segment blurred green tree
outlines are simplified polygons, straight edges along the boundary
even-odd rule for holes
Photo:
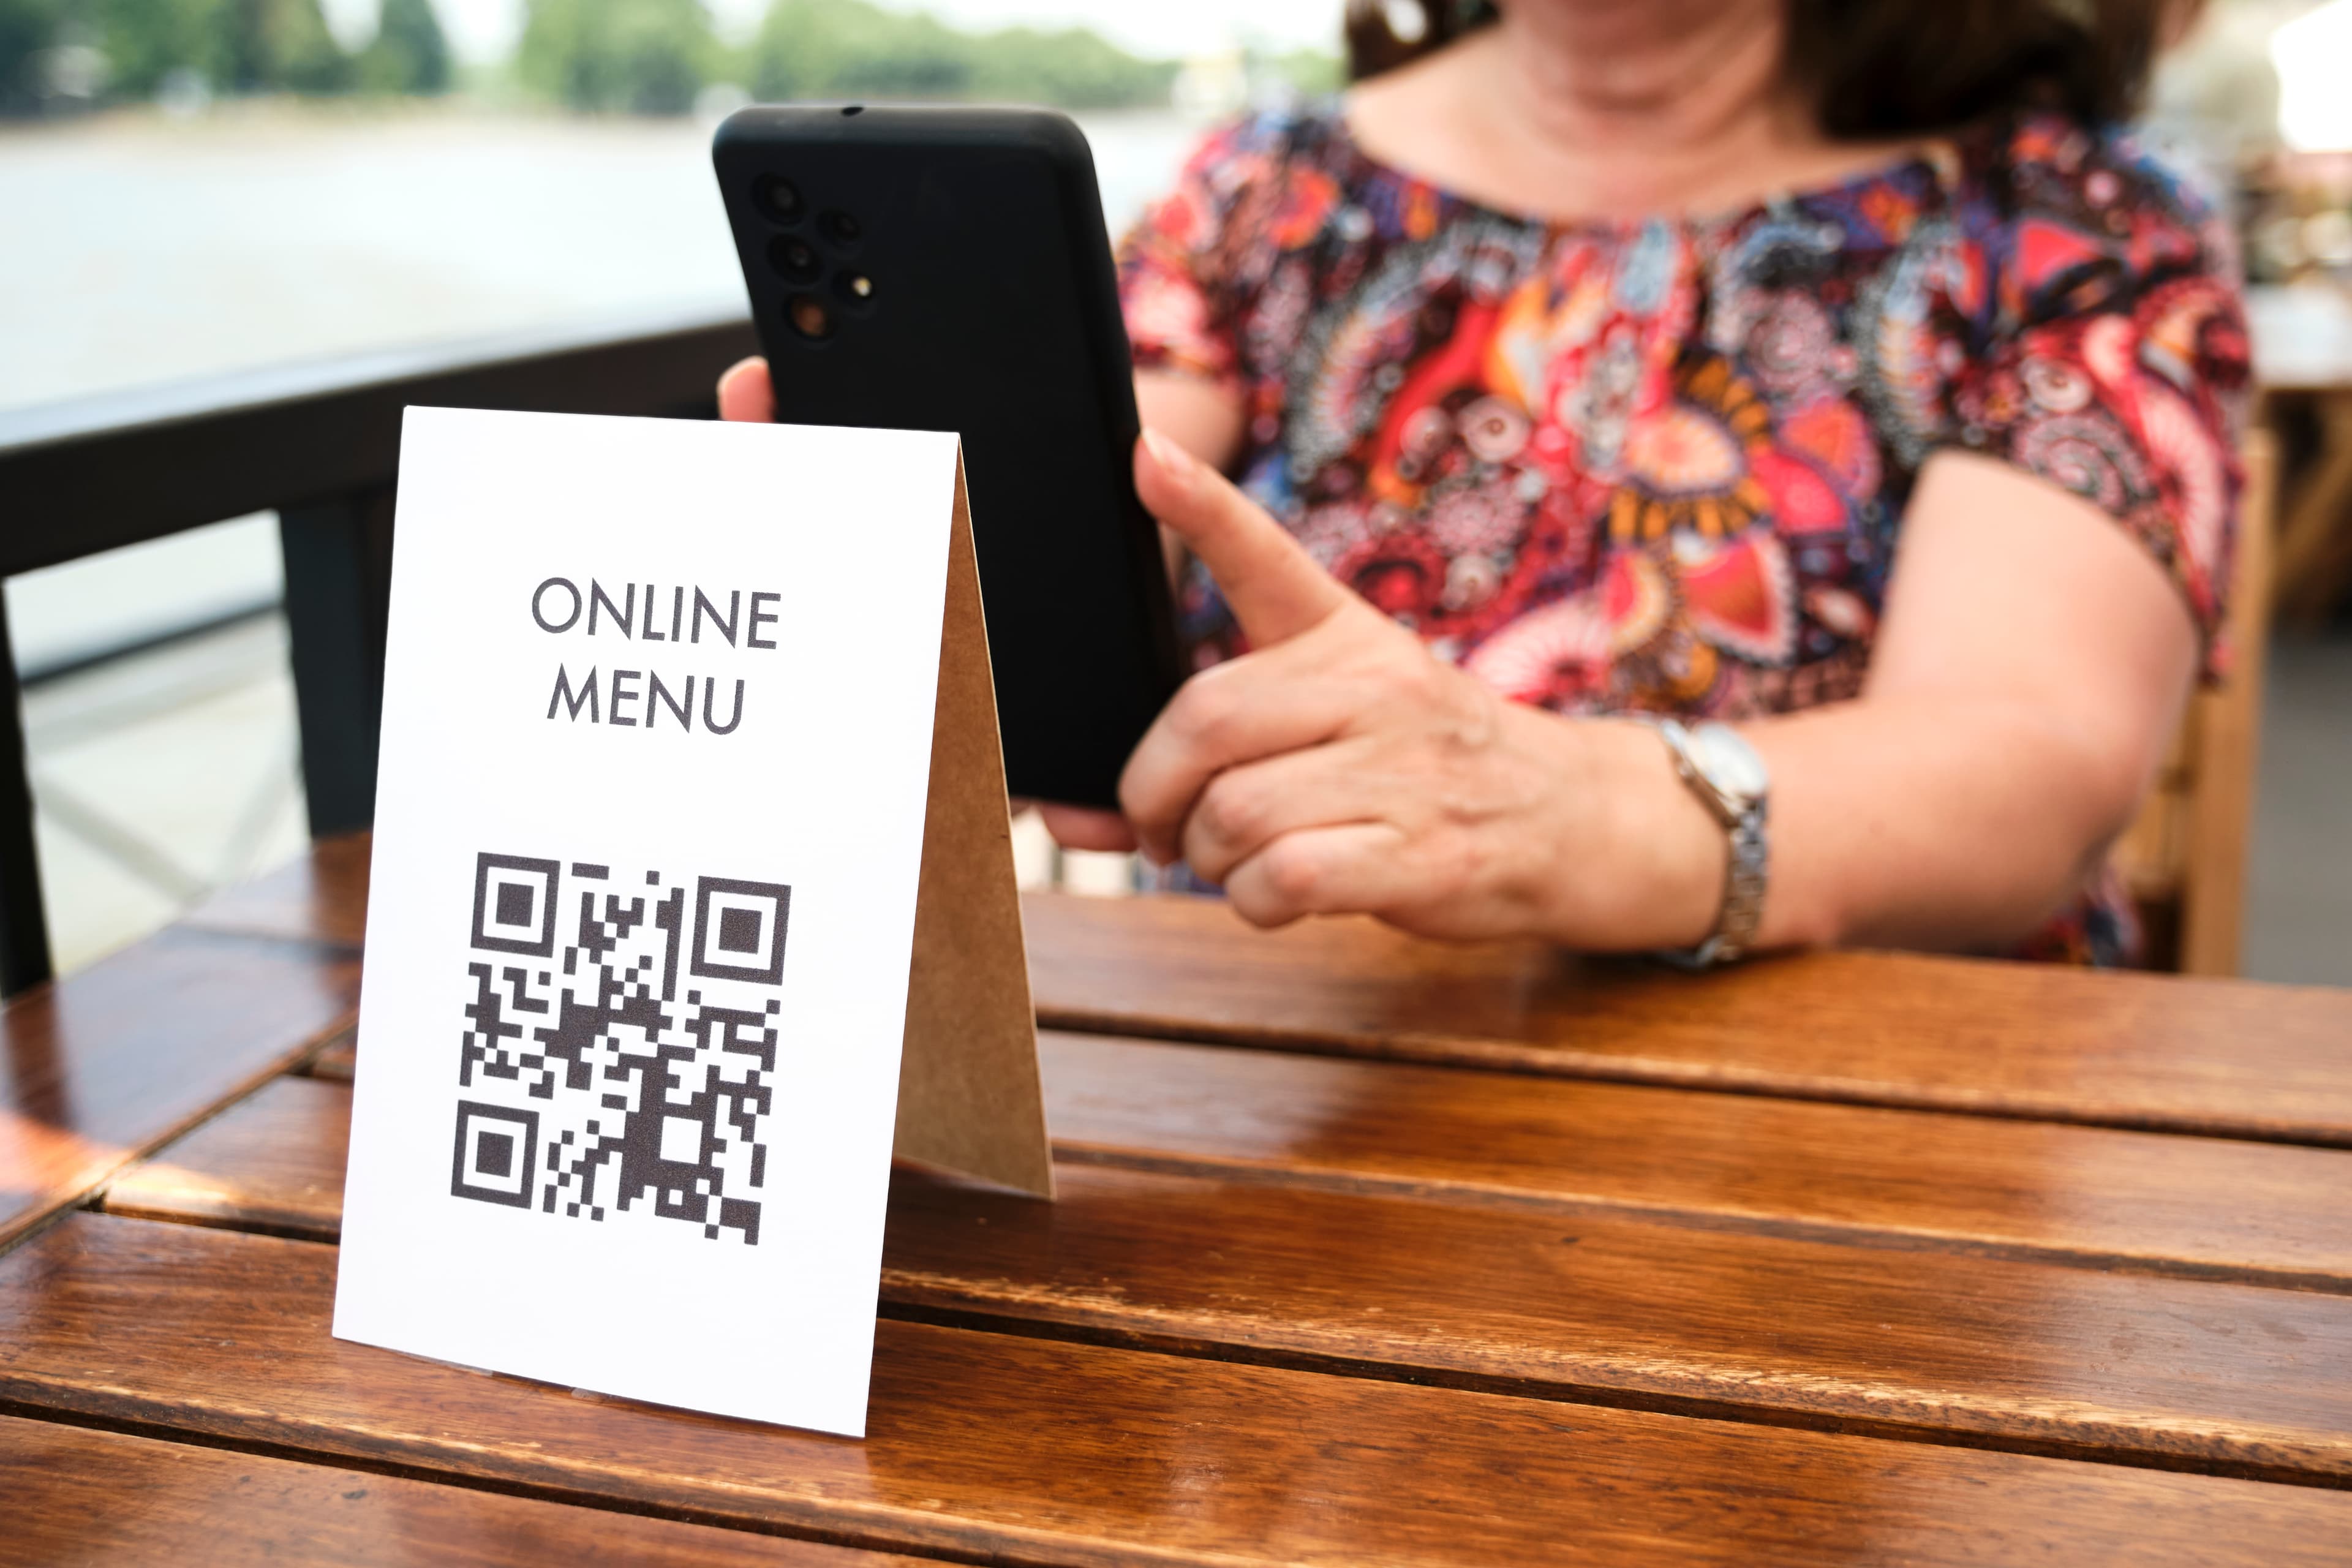
[[[358,73],[361,85],[371,90],[389,93],[439,94],[450,88],[452,72],[448,45],[430,0],[382,0],[377,34],[358,58]]]
[[[1139,59],[1084,27],[1042,31],[1023,27],[992,33],[973,40],[976,67],[972,83],[973,96],[988,99],[1040,102],[1068,108],[1108,108],[1166,104],[1177,67],[1175,62]]]
[[[961,96],[971,77],[971,39],[926,16],[893,14],[861,0],[778,0],[767,12],[751,49],[751,87],[756,98],[772,100],[860,94],[927,98]]]
[[[348,89],[355,79],[353,62],[329,32],[318,0],[74,0],[70,20],[95,41],[109,63],[110,90],[116,97],[148,98],[173,70],[194,70],[216,91],[329,93]]]
[[[1318,97],[1337,93],[1346,85],[1344,62],[1337,53],[1327,49],[1304,47],[1264,58],[1264,67],[1304,96]]]
[[[1164,104],[1177,67],[1171,62],[1140,60],[1084,28],[1046,31],[1018,27],[979,36],[957,31],[925,15],[886,11],[866,0],[775,0],[749,50],[749,86],[763,100],[865,96],[917,99],[988,99],[1040,102],[1075,108]]]
[[[184,67],[205,71],[208,78],[221,62],[213,58],[209,24],[217,23],[219,7],[204,0],[96,0],[88,12],[99,46],[110,62],[112,89],[120,96],[142,99],[152,95],[169,71]]]
[[[515,65],[524,84],[568,106],[580,110],[660,114],[682,113],[689,110],[718,60],[719,51],[702,0],[529,0],[526,24]]]
[[[37,79],[40,55],[55,42],[62,7],[54,0],[0,0],[0,113],[22,113],[38,106],[43,84]]]
[[[215,43],[220,68],[209,73],[215,82],[236,92],[287,90],[302,93],[328,93],[349,89],[353,79],[352,61],[329,32],[318,0],[225,0],[226,29]]]

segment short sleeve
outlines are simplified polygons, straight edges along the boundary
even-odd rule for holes
[[[1187,161],[1173,189],[1151,205],[1121,242],[1118,255],[1120,302],[1137,369],[1171,369],[1229,384],[1243,380],[1240,320],[1250,285],[1247,254],[1254,237],[1245,231],[1250,192],[1281,176],[1278,160],[1269,155],[1264,125],[1248,120],[1221,129],[1205,138]]]
[[[2093,502],[2123,525],[2173,578],[2199,626],[2208,679],[2227,668],[2222,643],[2242,474],[2238,447],[2250,374],[2248,338],[2234,242],[2189,181],[2121,135],[2042,125],[2021,136],[2005,182],[2016,199],[1980,250],[1988,327],[1952,383],[1954,444],[2006,460]]]

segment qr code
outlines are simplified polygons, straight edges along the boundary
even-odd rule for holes
[[[455,1196],[591,1222],[694,1224],[714,1241],[731,1230],[744,1245],[757,1245],[767,1158],[790,889],[780,884],[704,876],[667,882],[659,870],[619,876],[607,865],[483,853],[477,858],[470,943],[451,1191]]]

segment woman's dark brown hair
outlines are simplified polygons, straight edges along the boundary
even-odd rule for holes
[[[1815,93],[1823,129],[1833,137],[1861,139],[1947,130],[2002,110],[2052,107],[2089,121],[2126,119],[2137,110],[2156,54],[2192,21],[2198,0],[1788,0],[1787,66],[1791,77]],[[1391,5],[1380,0],[1349,0],[1345,23],[1350,76],[1357,80],[1407,62],[1496,19],[1489,0],[1393,0],[1426,18],[1419,37],[1407,41],[1391,26]]]

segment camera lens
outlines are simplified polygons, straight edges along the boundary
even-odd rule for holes
[[[772,221],[788,225],[797,223],[805,212],[804,203],[796,186],[777,174],[761,176],[754,188],[756,205]]]
[[[768,247],[768,255],[772,268],[787,281],[803,284],[814,282],[822,271],[820,260],[814,247],[805,240],[791,236],[779,236]]]
[[[855,216],[836,210],[825,213],[820,219],[820,226],[824,236],[837,246],[844,247],[854,247],[862,237],[862,227]]]
[[[828,338],[834,331],[834,320],[831,312],[823,301],[813,296],[804,294],[792,297],[785,305],[787,318],[794,331],[806,340],[820,341]]]

